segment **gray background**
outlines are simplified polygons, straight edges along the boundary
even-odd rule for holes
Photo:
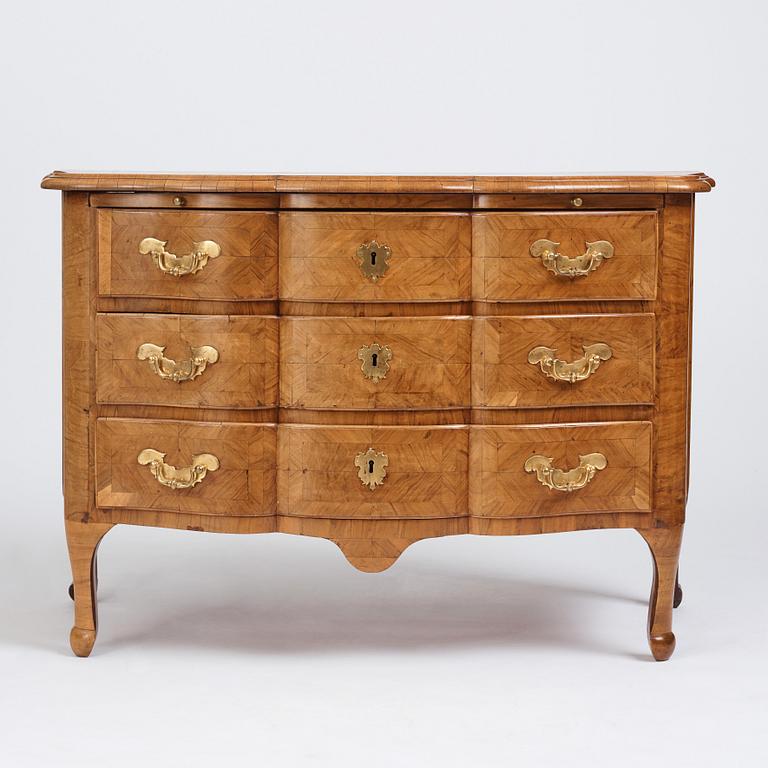
[[[765,438],[766,175],[765,3],[759,2],[413,2],[134,2],[5,3],[0,21],[2,256],[0,260],[0,486],[0,763],[9,766],[264,765],[371,766],[648,765],[763,766],[767,668]],[[717,179],[718,189],[697,199],[692,480],[681,570],[686,599],[674,618],[679,650],[666,665],[649,662],[644,617],[652,566],[645,545],[633,530],[510,538],[458,537],[419,542],[381,576],[357,573],[327,541],[275,535],[238,537],[119,527],[102,544],[101,633],[90,660],[74,659],[67,644],[71,615],[60,493],[60,196],[38,189],[39,178],[54,168],[138,171],[380,173],[548,173],[705,170]]]

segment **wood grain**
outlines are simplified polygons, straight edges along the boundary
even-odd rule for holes
[[[333,427],[281,424],[278,453],[278,509],[280,515],[308,517],[357,519],[457,517],[467,514],[467,451],[468,431],[467,427],[369,427],[361,426]],[[387,455],[389,463],[383,484],[371,490],[360,481],[354,457],[370,448]]]
[[[655,659],[668,659],[676,645],[671,622],[689,469],[693,193],[715,185],[705,174],[590,177],[430,177],[216,176],[53,173],[42,186],[63,189],[63,388],[64,505],[75,592],[75,621],[70,640],[75,654],[88,655],[96,638],[95,550],[101,538],[115,523],[234,533],[282,532],[324,537],[337,544],[353,566],[372,573],[387,568],[416,540],[445,534],[518,535],[615,527],[639,529],[651,549],[655,573],[649,608],[649,642]],[[180,360],[190,345],[213,344],[222,355],[199,379],[179,385],[154,378],[147,363],[135,360],[135,349],[146,340],[166,347],[167,356]],[[529,254],[530,243],[543,237],[560,243],[564,255],[582,254],[587,241],[608,239],[616,253],[586,278],[558,279]],[[572,385],[551,381],[526,359],[532,346],[552,346],[564,360],[580,357],[582,345],[601,341],[614,352],[587,381]],[[171,278],[138,253],[138,242],[149,235],[168,241],[168,250],[182,254],[193,241],[216,239],[223,253],[192,278]],[[549,490],[522,467],[530,454],[543,453],[565,470],[593,451],[605,454],[608,463],[585,487],[568,493]],[[174,491],[160,484],[136,457],[147,446],[166,452],[167,463],[184,467],[196,453],[213,452],[222,464],[191,489]],[[374,237],[393,249],[390,271],[372,284],[360,272],[356,247]],[[394,354],[387,377],[375,385],[363,378],[356,350],[373,341],[390,346]],[[388,454],[387,476],[373,492],[361,483],[353,457],[370,447]]]
[[[260,210],[272,210],[280,207],[280,196],[276,194],[220,193],[196,193],[180,195],[175,193],[141,192],[107,192],[103,193],[94,193],[89,196],[89,202],[92,207],[117,208],[163,208],[172,210],[187,209],[203,209]]]
[[[472,306],[472,301],[444,301],[403,303],[399,302],[381,302],[361,303],[350,300],[342,302],[317,302],[298,300],[283,300],[279,301],[279,312],[280,316],[347,317],[409,317],[454,316],[470,315]]]
[[[495,210],[544,210],[550,211],[565,210],[604,210],[608,211],[627,210],[656,210],[664,207],[664,194],[583,193],[579,195],[557,193],[517,194],[497,194],[476,194],[473,198],[473,208]]]
[[[562,300],[567,301],[590,299],[654,299],[656,290],[657,227],[658,214],[654,212],[574,213],[533,213],[473,213],[473,299],[480,301]],[[572,258],[585,253],[588,242],[607,240],[614,246],[614,255],[587,276],[572,278],[563,277],[550,272],[530,252],[531,245],[541,238],[560,243],[559,253]]]
[[[576,193],[580,192],[599,193],[605,192],[632,193],[685,193],[708,192],[715,186],[714,180],[706,174],[699,172],[688,174],[633,174],[590,176],[479,176],[474,178],[473,191],[480,193]]]
[[[288,300],[385,302],[390,301],[451,301],[470,299],[470,269],[471,225],[468,213],[348,213],[280,212],[280,298]],[[364,277],[356,254],[359,246],[373,240],[392,249],[388,270],[376,283]]]
[[[95,570],[96,572],[96,553],[99,543],[105,534],[112,528],[112,524],[96,523],[85,523],[66,519],[65,525],[69,554],[73,577],[74,599],[74,625],[70,633],[70,645],[77,656],[86,657],[90,654],[96,639],[98,623]]]
[[[99,246],[99,293],[106,296],[138,296],[191,299],[251,300],[277,298],[277,215],[273,213],[214,211],[170,211],[115,209],[98,209]],[[139,243],[148,236],[167,242],[166,250],[177,255],[191,253],[194,242],[213,240],[221,247],[221,254],[197,273],[178,277],[162,273],[151,256],[139,254]]]
[[[340,549],[350,564],[361,571],[371,573],[380,572],[392,566],[407,547],[419,540],[441,536],[467,533],[467,517],[442,518],[426,520],[320,519],[293,517],[279,517],[278,529],[284,533],[322,537],[333,541]]]
[[[378,209],[427,210],[445,210],[470,209],[473,205],[473,196],[468,193],[434,193],[385,194],[365,193],[346,193],[342,194],[324,193],[289,193],[280,195],[280,210],[294,209],[299,210],[374,210]]]
[[[646,422],[613,423],[559,426],[544,425],[494,427],[472,426],[470,434],[469,480],[470,484],[470,513],[478,517],[536,517],[601,512],[651,512],[651,447],[652,425]],[[524,464],[531,455],[538,454],[553,458],[555,467],[566,470],[578,466],[580,455],[600,452],[607,458],[607,467],[599,472],[586,487],[569,493],[552,490],[539,483],[535,475],[524,471]]]
[[[294,408],[381,409],[449,408],[468,407],[470,398],[470,354],[471,322],[469,318],[368,319],[360,318],[282,318],[280,324],[280,405]],[[386,377],[376,382],[364,376],[358,350],[374,343],[387,347],[393,352]]]
[[[653,314],[613,314],[568,316],[474,318],[472,339],[473,389],[472,407],[544,407],[578,405],[653,404],[655,379],[654,360],[655,336]],[[539,345],[555,349],[558,358],[569,362],[584,357],[584,345],[607,343],[614,353],[588,379],[573,383],[554,380],[545,376],[539,365],[528,362],[528,353]]]
[[[97,402],[102,403],[121,403],[177,406],[243,408],[269,407],[277,405],[278,377],[278,320],[274,317],[125,314],[98,314],[96,319],[97,333]],[[176,382],[162,379],[153,372],[147,361],[137,359],[137,350],[143,343],[152,343],[165,348],[164,355],[178,362],[190,358],[192,347],[213,346],[219,353],[218,361],[208,365],[201,375],[190,381]]]
[[[649,603],[648,624],[648,641],[654,658],[658,661],[664,661],[670,658],[675,649],[676,641],[672,628],[674,600],[683,527],[679,525],[671,528],[656,528],[642,529],[638,531],[646,541],[651,551],[653,562],[653,579]]]
[[[693,277],[693,200],[691,196],[669,196],[662,220],[662,238],[660,254],[659,297],[656,308],[657,316],[657,347],[658,377],[655,424],[656,434],[654,474],[655,488],[655,513],[660,523],[669,528],[684,523],[688,486],[689,446],[690,424],[691,312]]]
[[[528,193],[571,193],[604,192],[633,193],[690,193],[710,191],[715,185],[714,180],[702,172],[683,174],[637,174],[565,176],[379,176],[233,175],[102,173],[89,173],[54,171],[42,180],[41,187],[48,189],[83,191],[229,192],[362,193],[402,193],[465,192],[519,194]]]
[[[279,303],[277,299],[258,300],[254,301],[246,300],[227,301],[148,297],[110,297],[98,296],[95,301],[95,311],[109,313],[115,312],[132,313],[219,315],[277,315]]]
[[[279,424],[308,424],[354,426],[445,426],[468,425],[471,421],[469,408],[438,408],[411,410],[350,410],[293,408],[282,406],[279,410]]]
[[[276,428],[272,425],[209,423],[102,418],[97,421],[96,449],[97,505],[106,508],[118,507],[215,515],[274,515],[276,509],[275,474]],[[149,447],[166,454],[165,461],[177,467],[189,466],[195,454],[211,453],[220,460],[218,471],[209,472],[202,482],[189,489],[173,489],[160,485],[147,466],[138,465],[137,458],[140,452]]]
[[[92,335],[92,303],[95,291],[95,259],[91,256],[95,229],[91,210],[87,205],[87,194],[68,192],[63,195],[62,266],[62,310],[63,327],[62,350],[62,428],[64,509],[66,518],[87,521],[94,507],[92,462],[93,458],[93,409],[95,386],[95,353]]]

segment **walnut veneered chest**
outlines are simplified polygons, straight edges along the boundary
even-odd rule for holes
[[[649,545],[655,566],[648,629],[652,655],[662,661],[673,653],[672,609],[681,596],[676,577],[688,483],[691,286],[694,195],[715,186],[705,174],[613,177],[372,177],[91,175],[55,172],[42,185],[63,191],[64,376],[64,490],[66,530],[74,578],[75,623],[70,640],[76,655],[89,655],[96,638],[96,547],[108,529],[118,523],[236,533],[287,532],[334,540],[354,567],[371,572],[388,568],[409,544],[422,538],[458,534],[512,535],[604,528],[637,528]]]

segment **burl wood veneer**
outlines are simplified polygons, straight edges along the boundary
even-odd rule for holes
[[[654,574],[647,632],[653,656],[662,661],[673,653],[672,608],[681,600],[677,572],[688,484],[693,196],[715,186],[706,174],[597,177],[383,177],[98,175],[54,172],[42,186],[63,191],[64,376],[64,507],[76,608],[70,644],[77,655],[88,656],[96,639],[96,551],[101,538],[117,523],[235,533],[282,532],[328,538],[362,572],[384,571],[413,541],[457,534],[515,535],[603,528],[636,528],[650,546]]]

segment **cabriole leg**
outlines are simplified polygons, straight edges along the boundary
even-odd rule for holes
[[[675,637],[672,631],[672,614],[676,591],[678,564],[683,529],[683,525],[671,528],[637,529],[648,544],[652,555],[654,567],[654,576],[649,605],[648,624],[648,639],[652,654],[657,661],[663,661],[669,659],[675,648]]]
[[[96,576],[96,552],[99,542],[110,529],[113,524],[91,523],[84,523],[66,520],[65,525],[72,572],[73,576],[75,622],[70,634],[70,643],[73,651],[77,656],[86,657],[90,654],[96,639],[97,629]]]
[[[679,567],[676,576],[674,598],[673,607],[676,608],[682,603],[683,597],[683,592],[679,582]]]

